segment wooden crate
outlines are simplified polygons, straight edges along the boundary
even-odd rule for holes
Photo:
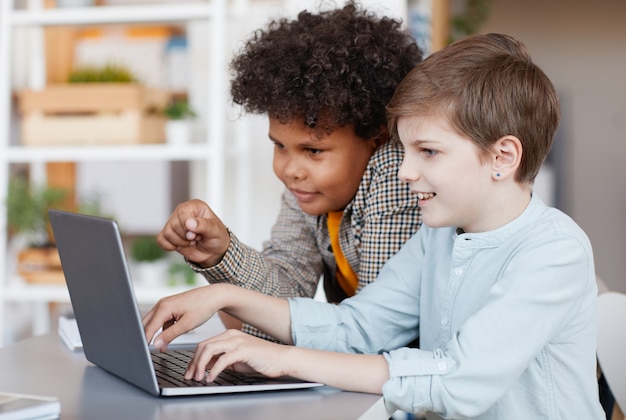
[[[26,282],[34,284],[65,284],[65,280],[58,252],[56,247],[45,247],[41,248],[26,248],[21,251],[18,256],[18,275],[23,278]]]
[[[19,109],[22,116],[21,131],[22,144],[30,146],[67,145],[98,145],[160,143],[165,141],[165,118],[160,112],[169,100],[167,92],[148,88],[135,84],[92,84],[75,84],[51,85],[40,91],[21,91],[18,95]]]

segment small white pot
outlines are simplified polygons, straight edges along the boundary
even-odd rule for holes
[[[187,144],[191,142],[192,132],[192,122],[189,120],[168,120],[165,127],[166,133],[166,140],[168,144],[175,145],[182,145]]]
[[[136,271],[133,277],[137,282],[139,284],[146,287],[161,287],[166,285],[168,274],[168,267],[169,265],[167,260],[164,259],[152,262],[135,262]]]

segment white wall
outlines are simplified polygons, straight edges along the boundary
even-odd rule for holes
[[[103,214],[114,216],[126,233],[139,234],[152,234],[158,232],[171,213],[170,194],[172,180],[169,163],[163,162],[147,162],[90,162],[77,165],[77,192],[82,199],[90,199],[96,193],[100,200]]]
[[[557,192],[563,197],[563,209],[575,219],[589,235],[594,248],[597,274],[603,278],[610,288],[626,292],[626,181],[626,81],[626,2],[622,0],[557,0],[553,1],[533,0],[494,0],[490,17],[482,32],[501,32],[513,35],[525,42],[534,58],[553,81],[562,98],[563,117],[560,130],[563,142],[564,166],[565,177]]]

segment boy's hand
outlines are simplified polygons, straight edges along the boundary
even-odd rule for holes
[[[199,200],[195,199],[178,205],[157,237],[157,241],[162,248],[168,251],[176,251],[189,260],[203,267],[210,267],[220,262],[229,247],[230,241],[230,236],[226,227],[210,208],[207,204]]]
[[[199,343],[193,358],[185,373],[185,379],[193,379],[199,381],[205,379],[209,382],[214,381],[218,374],[226,368],[240,372],[257,372],[269,377],[277,377],[285,375],[283,365],[287,362],[286,353],[294,347],[274,343],[249,335],[237,330],[228,330],[223,333]],[[206,369],[210,369],[209,375],[205,378]]]
[[[192,330],[206,322],[219,308],[219,293],[210,293],[220,288],[209,286],[203,286],[175,295],[163,298],[143,317],[142,322],[147,341],[151,342],[154,337],[154,346],[160,351],[165,351],[169,343],[177,337]],[[155,337],[156,332],[162,327],[163,331]]]

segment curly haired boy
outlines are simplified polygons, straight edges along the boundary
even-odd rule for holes
[[[337,303],[374,280],[383,265],[419,227],[421,222],[417,199],[396,176],[403,152],[398,144],[390,141],[386,126],[385,107],[399,82],[422,58],[422,52],[398,20],[378,16],[350,2],[341,8],[314,13],[304,10],[293,20],[283,18],[271,21],[266,28],[257,30],[230,64],[234,75],[231,85],[232,99],[247,112],[265,115],[269,118],[269,137],[274,147],[273,170],[285,186],[279,216],[261,252],[243,244],[219,219],[205,201],[193,200],[179,204],[158,236],[159,244],[167,250],[176,250],[211,283],[226,282],[278,297],[313,297],[322,275],[327,299]],[[228,327],[240,328],[240,324],[224,319]]]

